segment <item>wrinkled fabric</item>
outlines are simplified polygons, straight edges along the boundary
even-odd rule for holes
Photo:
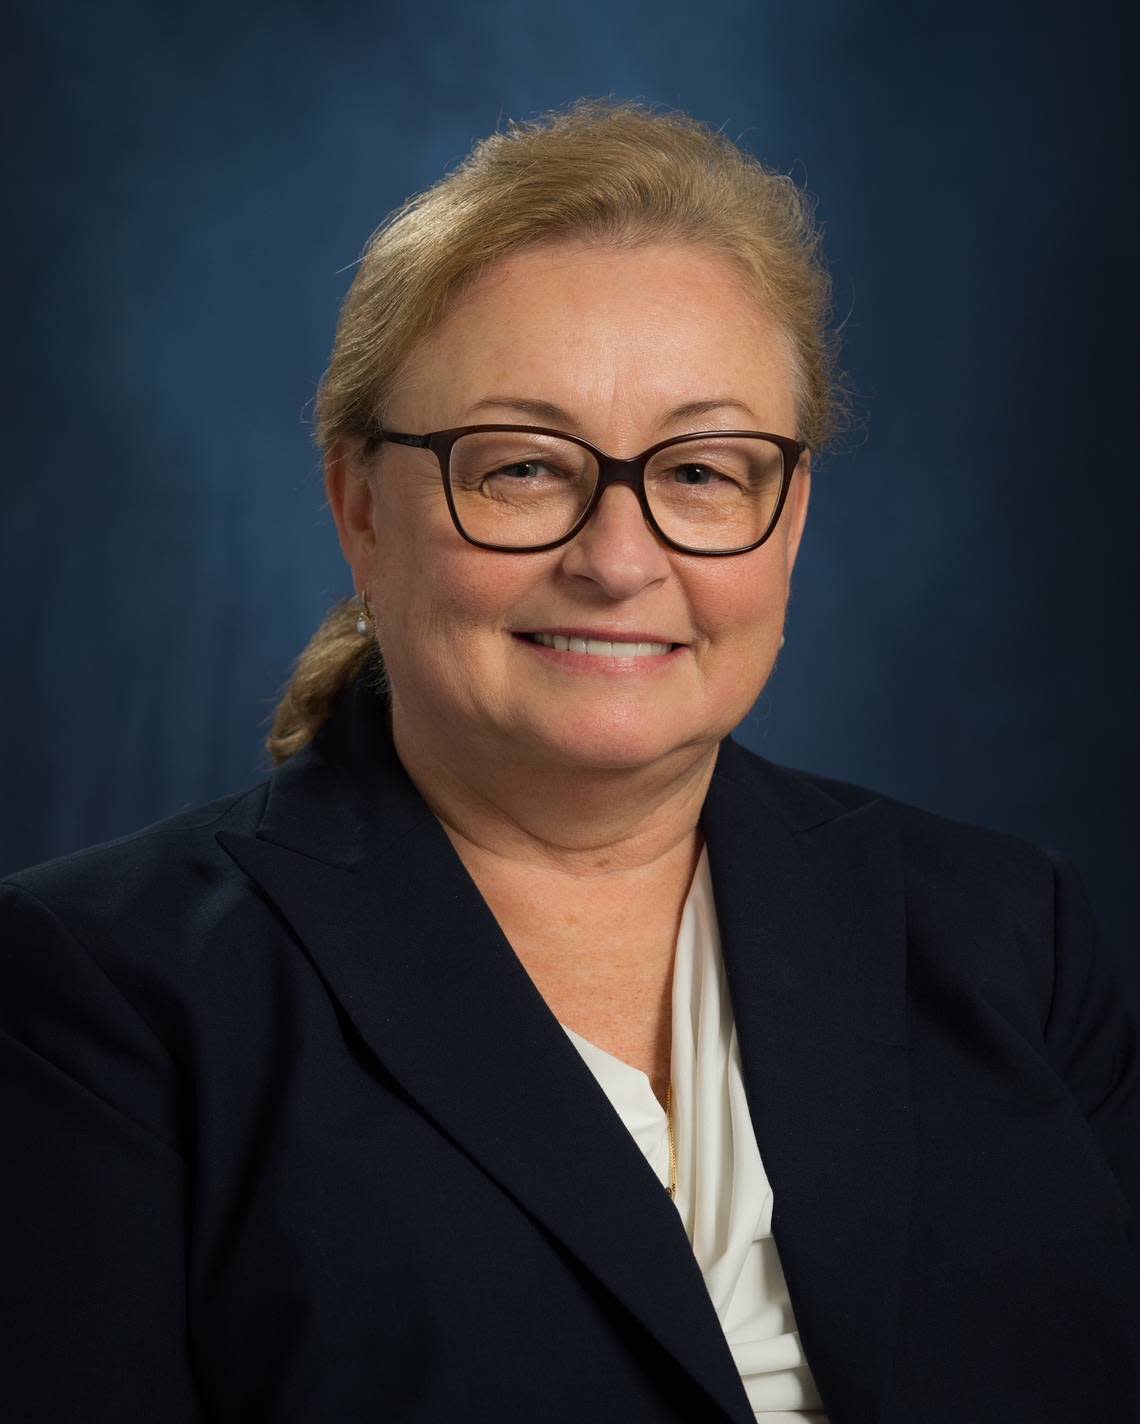
[[[802,1347],[771,1227],[774,1196],[762,1163],[746,1101],[738,1042],[723,963],[706,848],[702,853],[683,910],[675,955],[672,992],[671,1100],[677,1155],[676,1205],[754,1412],[766,1424],[827,1423]],[[670,1174],[667,1118],[646,1074],[562,1025],[666,1189]]]

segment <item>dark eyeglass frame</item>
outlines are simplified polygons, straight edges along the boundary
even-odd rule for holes
[[[490,423],[456,427],[420,435],[377,429],[369,433],[364,442],[365,455],[384,442],[432,450],[437,459],[449,511],[456,530],[467,543],[490,551],[523,554],[540,552],[563,546],[579,534],[596,510],[606,489],[615,484],[627,484],[634,490],[648,525],[663,543],[681,553],[706,557],[724,557],[747,553],[762,545],[771,535],[779,522],[793,475],[808,446],[790,437],[762,431],[740,430],[711,430],[692,432],[662,440],[636,456],[624,460],[608,454],[585,440],[557,429],[527,425]],[[499,431],[511,431],[552,436],[574,443],[590,452],[598,462],[599,474],[597,485],[587,506],[571,530],[556,540],[534,546],[504,546],[475,539],[463,529],[453,498],[449,470],[452,447],[463,435]],[[760,538],[747,545],[725,550],[697,549],[675,541],[660,528],[649,505],[644,482],[648,461],[663,448],[710,436],[720,437],[757,436],[778,445],[783,457],[781,491],[769,525]]]

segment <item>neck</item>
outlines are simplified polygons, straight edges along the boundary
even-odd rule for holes
[[[642,871],[675,859],[692,866],[699,844],[699,817],[716,762],[717,744],[687,747],[649,765],[618,769],[532,763],[518,757],[515,747],[505,751],[487,743],[474,746],[451,737],[437,736],[426,722],[402,715],[398,700],[392,699],[392,736],[399,760],[465,860],[473,858],[586,878]]]

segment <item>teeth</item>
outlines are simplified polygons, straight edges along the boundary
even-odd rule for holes
[[[613,642],[537,632],[530,635],[536,642],[559,651],[567,651],[605,657],[639,657],[663,655],[671,650],[672,645],[668,643],[653,643]]]

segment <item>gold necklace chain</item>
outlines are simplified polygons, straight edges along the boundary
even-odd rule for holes
[[[670,1181],[667,1191],[671,1200],[675,1200],[677,1184],[677,1170],[676,1151],[671,1108],[671,1081],[667,1090],[666,1106],[670,1167]]]

